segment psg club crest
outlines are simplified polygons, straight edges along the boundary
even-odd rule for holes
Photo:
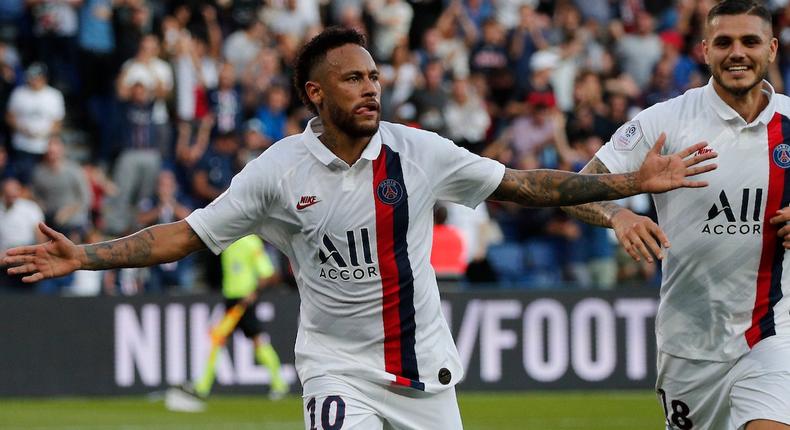
[[[401,200],[404,194],[403,192],[403,188],[400,183],[393,179],[388,178],[381,181],[377,187],[377,195],[380,201],[388,205],[395,205]]]
[[[773,160],[776,165],[784,169],[790,168],[790,145],[782,143],[776,146],[773,152]]]

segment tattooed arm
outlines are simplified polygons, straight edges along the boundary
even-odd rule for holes
[[[569,206],[561,208],[568,214],[584,222],[595,225],[612,228],[615,232],[617,239],[624,249],[634,260],[639,261],[643,258],[649,262],[653,262],[653,255],[662,260],[663,254],[660,246],[669,247],[669,241],[662,229],[649,217],[636,214],[630,210],[613,202],[601,201],[575,206]],[[610,172],[596,156],[581,170],[581,173],[600,174],[605,174]]]
[[[3,261],[4,266],[13,266],[8,269],[9,274],[24,275],[23,282],[36,282],[43,279],[66,275],[77,270],[97,270],[124,267],[142,267],[174,261],[205,247],[203,243],[186,221],[182,220],[174,223],[156,225],[119,239],[87,245],[76,245],[63,235],[43,224],[39,225],[40,230],[50,240],[42,244],[9,249]]]
[[[662,134],[648,153],[638,171],[620,174],[579,174],[568,172],[544,169],[522,171],[507,169],[499,186],[489,198],[495,200],[507,200],[527,206],[568,206],[604,200],[613,200],[641,193],[660,193],[682,187],[705,187],[707,183],[700,181],[689,181],[687,177],[710,171],[716,168],[715,164],[697,165],[716,156],[714,152],[688,157],[708,145],[704,143],[697,143],[677,153],[664,156],[660,155],[666,136]]]
[[[619,212],[627,209],[615,203],[607,201],[600,201],[574,206],[568,206],[562,207],[563,211],[576,218],[586,223],[606,227],[612,227],[612,218]],[[595,156],[580,172],[584,174],[603,174],[610,173],[604,164]]]

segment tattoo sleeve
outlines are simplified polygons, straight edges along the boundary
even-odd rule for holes
[[[635,173],[608,175],[600,174],[608,172],[603,164],[596,158],[582,170],[582,174],[551,170],[538,170],[520,171],[508,169],[499,187],[490,197],[490,199],[512,201],[526,206],[574,206],[572,215],[584,221],[599,225],[608,226],[609,211],[620,207],[612,203],[588,203],[621,198],[640,193],[639,185]],[[581,206],[573,205],[587,203]]]
[[[611,219],[615,214],[623,209],[623,207],[615,203],[608,201],[602,201],[600,202],[595,202],[579,205],[562,207],[562,210],[574,217],[586,223],[606,227],[611,227]],[[581,173],[602,174],[609,173],[609,171],[603,163],[595,156],[582,170]]]
[[[174,223],[152,226],[125,237],[109,241],[82,246],[85,253],[85,260],[82,267],[88,270],[98,270],[125,267],[140,267],[169,262],[177,260],[205,246],[189,224],[182,220]]]

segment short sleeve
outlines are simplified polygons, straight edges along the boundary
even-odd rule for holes
[[[505,170],[505,166],[497,161],[474,154],[463,148],[459,147],[449,140],[437,136],[430,143],[429,150],[425,151],[425,162],[429,164],[424,167],[429,180],[433,182],[434,192],[438,200],[450,201],[474,208],[492,194],[501,183]]]
[[[660,133],[661,121],[667,121],[666,115],[662,115],[662,105],[656,105],[641,112],[632,120],[627,122],[617,129],[608,142],[596,153],[596,157],[604,164],[611,173],[623,173],[638,170],[647,154],[653,146]]]
[[[277,200],[278,181],[275,167],[265,156],[251,162],[237,175],[233,179],[229,188],[206,207],[194,211],[186,218],[187,222],[211,251],[218,254],[238,239],[255,232],[260,224],[265,221],[270,208],[274,205]]]

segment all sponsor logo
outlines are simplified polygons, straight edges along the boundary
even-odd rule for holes
[[[790,165],[790,145],[782,143],[776,146],[773,151],[773,160],[775,164],[779,167],[783,169],[787,169]]]
[[[325,234],[322,239],[322,245],[318,251],[319,267],[319,277],[324,279],[348,281],[353,280],[359,281],[378,278],[377,265],[373,262],[369,231],[366,227],[356,231],[346,231],[346,247],[339,247]]]
[[[701,232],[705,234],[722,235],[761,235],[763,194],[763,188],[743,188],[740,194],[740,206],[732,205],[729,197],[723,189],[719,194],[718,201],[713,203],[709,210]]]

